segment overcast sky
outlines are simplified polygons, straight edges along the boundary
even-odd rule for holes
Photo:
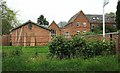
[[[86,14],[102,14],[103,0],[6,0],[7,2],[8,7],[14,9],[12,10],[18,11],[19,9],[18,15],[19,13],[18,18],[21,22],[22,23],[27,22],[25,21],[31,20],[35,22],[37,22],[37,18],[41,15],[44,15],[50,23],[54,20],[57,24],[58,23],[61,21],[68,21],[73,15],[81,10]],[[105,13],[114,12],[116,12],[117,1],[119,0],[108,0],[111,2],[107,5],[106,5],[105,9]]]

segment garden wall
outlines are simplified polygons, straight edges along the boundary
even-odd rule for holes
[[[2,35],[2,46],[10,46],[10,35]]]
[[[106,33],[105,37],[106,41],[110,41],[111,40],[115,42],[116,48],[116,52],[119,52],[120,54],[120,32],[116,32],[112,33]],[[84,36],[90,40],[96,39],[101,40],[103,39],[103,35],[101,34],[97,34],[99,35],[90,35]]]

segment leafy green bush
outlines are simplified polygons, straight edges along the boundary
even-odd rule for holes
[[[115,49],[115,44],[111,41],[104,41],[106,42],[95,40],[91,40],[93,41],[85,39],[84,37],[79,35],[75,35],[71,40],[69,40],[62,36],[58,36],[55,38],[53,40],[50,44],[49,47],[51,56],[55,57],[53,56],[55,56],[61,59],[66,58],[70,58],[79,57],[86,58],[102,55],[107,55],[114,54],[115,52],[114,47]]]
[[[79,56],[85,47],[86,43],[86,39],[85,41],[84,37],[78,36],[80,35],[75,35],[71,40],[71,44],[72,42],[71,46],[72,46],[71,49],[72,47],[71,52],[73,57],[78,56]]]
[[[54,38],[52,42],[51,42],[49,46],[50,51],[51,55],[50,53],[51,56],[55,56],[61,59],[65,57],[66,58],[70,56],[70,50],[69,52],[70,46],[69,40],[68,42],[64,36],[58,36]]]

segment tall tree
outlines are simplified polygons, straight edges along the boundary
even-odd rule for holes
[[[46,17],[45,19],[43,15],[40,15],[38,19],[37,18],[37,23],[40,25],[49,25],[49,23],[46,19]]]
[[[11,30],[13,26],[17,25],[18,21],[16,17],[16,13],[18,13],[14,11],[8,7],[7,6],[6,1],[2,0],[0,2],[1,15],[0,15],[2,22],[2,34],[9,34],[10,32],[10,28]]]
[[[118,2],[116,14],[116,25],[118,30],[120,30],[120,0],[118,0]]]

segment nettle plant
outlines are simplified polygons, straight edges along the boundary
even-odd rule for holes
[[[55,57],[60,59],[69,58],[79,57],[87,59],[85,58],[88,58],[93,57],[101,55],[101,56],[106,55],[110,55],[115,53],[115,46],[114,42],[110,41],[102,42],[104,41],[93,40],[89,40],[83,36],[77,35],[76,35],[70,40],[67,39],[63,36],[58,36],[53,39],[52,42],[50,42],[49,48],[50,52],[50,56]]]

